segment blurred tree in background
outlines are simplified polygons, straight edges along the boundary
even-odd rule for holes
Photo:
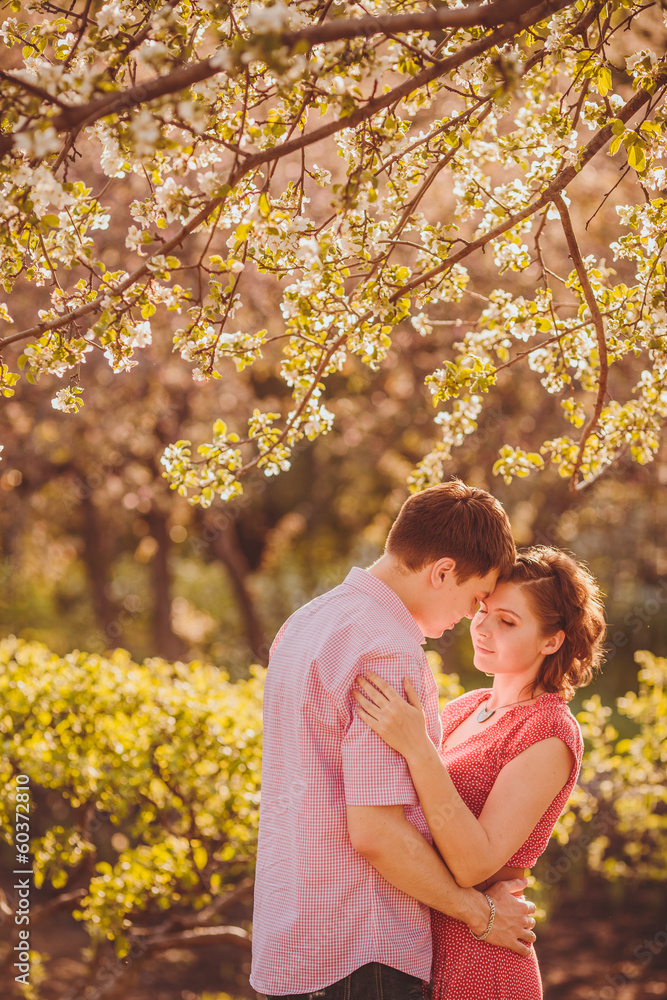
[[[285,616],[306,599],[340,580],[351,563],[375,559],[406,490],[454,474],[495,491],[508,507],[519,542],[556,541],[588,559],[607,590],[614,658],[607,673],[610,697],[629,684],[635,648],[664,649],[665,512],[658,499],[667,476],[660,432],[664,406],[663,135],[665,26],[658,6],[618,0],[612,3],[396,4],[74,4],[67,13],[47,3],[8,4],[1,15],[7,61],[0,77],[2,236],[1,277],[8,297],[3,322],[2,602],[0,628],[45,641],[58,651],[126,646],[136,655],[207,656],[241,676],[251,661],[266,662],[268,643]],[[446,636],[437,648],[464,672],[465,636]],[[563,436],[563,416],[580,431]],[[211,506],[215,494],[236,500]]]

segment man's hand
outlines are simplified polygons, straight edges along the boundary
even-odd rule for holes
[[[513,894],[523,892],[527,884],[527,880],[523,878],[505,881],[499,881],[489,888],[486,893],[495,901],[495,917],[492,929],[486,940],[492,944],[510,949],[518,954],[526,956],[531,953],[531,945],[537,939],[533,929],[535,925],[534,913],[536,909],[535,904]],[[486,928],[486,924],[482,926],[475,926],[471,928],[476,934],[482,934]]]

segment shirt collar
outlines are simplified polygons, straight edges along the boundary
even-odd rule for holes
[[[416,621],[403,602],[393,590],[381,580],[366,570],[356,567],[352,567],[343,584],[362,591],[383,606],[415,640],[420,645],[425,642],[425,638]]]

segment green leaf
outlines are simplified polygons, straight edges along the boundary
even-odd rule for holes
[[[662,133],[661,125],[656,122],[650,121],[646,121],[641,123],[639,127],[640,131],[645,131],[652,135],[656,135],[660,136]]]
[[[605,96],[612,87],[612,77],[610,69],[605,66],[599,68],[596,78],[596,87],[601,96]]]
[[[617,133],[612,141],[610,145],[609,154],[612,155],[616,153],[620,147],[623,140],[624,134],[622,133]]]
[[[628,164],[638,172],[640,172],[644,170],[646,166],[646,159],[643,147],[639,144],[635,142],[628,151]]]

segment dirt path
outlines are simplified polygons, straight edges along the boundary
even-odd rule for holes
[[[656,1000],[667,997],[667,895],[664,885],[628,893],[624,904],[611,904],[607,887],[599,887],[589,899],[562,900],[558,910],[547,926],[540,929],[537,947],[544,980],[545,1000]]]
[[[667,1000],[667,894],[663,885],[628,892],[625,902],[610,903],[610,887],[601,884],[582,899],[563,898],[548,924],[538,926],[538,951],[547,1000]],[[109,949],[108,961],[97,982],[86,983],[87,967],[80,955],[87,939],[80,925],[64,914],[33,930],[32,946],[52,956],[46,963],[46,976],[41,988],[45,1000],[203,1000],[221,1000],[224,993],[235,999],[256,997],[248,985],[249,957],[228,949],[172,950],[125,966],[117,961]],[[113,984],[117,992],[98,991],[99,987]],[[2,991],[3,1000],[13,994]]]

